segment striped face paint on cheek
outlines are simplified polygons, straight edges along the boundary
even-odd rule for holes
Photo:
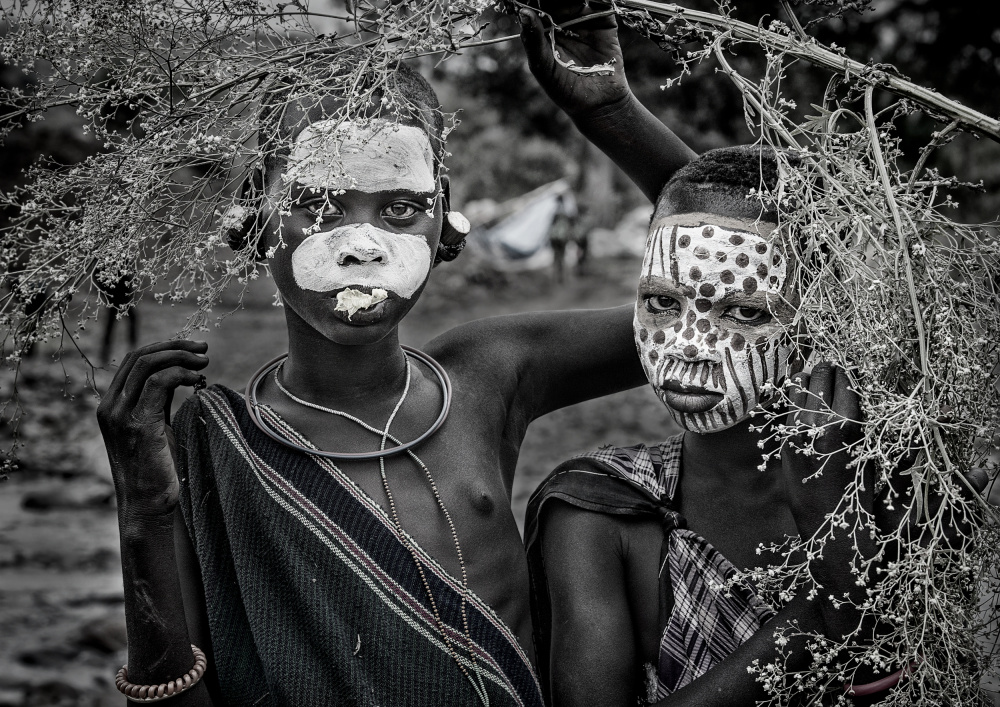
[[[688,430],[705,433],[726,429],[747,418],[765,396],[764,382],[774,383],[785,377],[792,348],[781,324],[792,312],[785,300],[786,265],[782,253],[771,244],[772,225],[747,223],[708,214],[685,214],[661,220],[650,229],[634,316],[635,341],[648,379],[676,422]]]

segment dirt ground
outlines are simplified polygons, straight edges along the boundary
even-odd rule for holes
[[[125,660],[125,637],[116,517],[110,476],[95,417],[96,398],[85,386],[86,368],[73,353],[61,365],[51,360],[52,349],[44,349],[24,365],[18,387],[25,402],[23,469],[0,487],[0,707],[123,704],[113,685],[114,672]],[[631,302],[639,262],[633,260],[606,260],[592,263],[587,275],[570,277],[564,285],[555,285],[548,272],[488,277],[476,274],[460,260],[439,268],[401,330],[402,342],[417,346],[464,321],[510,312],[611,306]],[[529,494],[548,471],[563,459],[602,444],[657,440],[675,431],[663,407],[647,387],[558,411],[534,422],[522,447],[511,505],[520,524]],[[257,366],[285,349],[283,310],[273,306],[273,288],[267,279],[257,283],[244,299],[243,307],[206,335],[212,364],[206,371],[209,380],[240,390]],[[170,337],[181,327],[186,309],[144,301],[139,308],[140,345]],[[80,344],[89,355],[97,356],[101,326],[90,325]],[[118,323],[115,354],[119,361],[126,351],[124,323]],[[114,371],[96,370],[97,388],[104,391]],[[12,381],[7,371],[0,373],[0,392],[7,394]],[[218,314],[235,307],[235,298],[216,309]]]

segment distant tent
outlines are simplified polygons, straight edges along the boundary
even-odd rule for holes
[[[469,243],[475,252],[495,269],[509,271],[540,269],[550,266],[553,261],[553,253],[549,243],[549,232],[556,214],[560,195],[572,200],[572,193],[567,181],[560,179],[511,200],[484,208],[478,224],[469,236]]]

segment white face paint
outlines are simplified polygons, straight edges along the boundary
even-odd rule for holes
[[[425,193],[436,191],[437,181],[434,175],[433,152],[426,132],[418,127],[398,124],[379,119],[365,121],[335,120],[318,121],[307,126],[297,135],[286,164],[285,183],[297,182],[308,187],[332,190],[356,190],[370,193],[397,190]]]
[[[711,432],[725,429],[743,421],[765,396],[763,384],[779,382],[786,374],[793,347],[783,328],[794,312],[784,294],[787,270],[783,254],[770,243],[773,225],[750,223],[709,214],[683,214],[664,218],[650,227],[634,317],[634,338],[648,379],[677,422],[688,431]]]
[[[431,250],[424,236],[402,233],[391,233],[364,223],[343,226],[309,236],[295,250],[291,258],[293,278],[301,289],[319,292],[328,292],[347,287],[380,288],[407,300],[418,290],[428,276],[431,265]]]

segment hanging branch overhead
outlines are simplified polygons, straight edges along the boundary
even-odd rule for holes
[[[665,18],[668,23],[686,22],[697,28],[722,33],[721,39],[729,38],[749,42],[796,57],[837,74],[881,87],[899,96],[916,102],[947,121],[956,120],[970,130],[1000,143],[1000,120],[990,117],[883,68],[864,64],[828,48],[811,38],[805,39],[794,34],[785,34],[736,20],[728,16],[685,8],[675,4],[646,0],[615,0],[615,6],[648,13],[652,17]]]

